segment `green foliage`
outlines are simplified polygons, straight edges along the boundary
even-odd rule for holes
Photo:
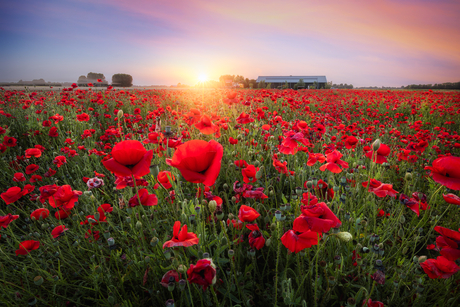
[[[131,87],[133,84],[133,77],[131,76],[132,75],[119,73],[120,74],[114,74],[112,77],[112,85],[118,87]]]

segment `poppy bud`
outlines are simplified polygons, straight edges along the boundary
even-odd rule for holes
[[[169,282],[168,285],[168,289],[171,293],[175,288],[175,283],[173,282]]]
[[[337,237],[342,241],[346,242],[350,241],[353,237],[352,236],[349,232],[339,232],[338,234],[337,232]]]
[[[228,241],[226,237],[223,237],[221,240],[221,245],[226,246],[228,243]]]
[[[117,116],[120,120],[122,118],[124,114],[123,110],[119,110],[117,113]]]
[[[204,199],[201,201],[201,205],[205,206],[206,205],[208,204],[208,201]]]
[[[402,224],[404,224],[406,220],[404,216],[405,215],[401,215],[399,223],[400,222]]]
[[[223,189],[226,190],[230,189],[229,188],[228,184],[226,183],[223,184]]]
[[[182,279],[178,281],[180,290],[184,290],[186,286],[186,280]]]
[[[265,244],[267,247],[270,246],[271,242],[271,238],[268,238],[265,243]]]
[[[95,269],[96,273],[101,273],[102,271],[101,267],[100,266],[96,266]]]
[[[163,250],[165,251],[163,252],[166,259],[169,260],[171,257],[171,251],[169,249],[165,249],[167,250]]]
[[[115,243],[115,241],[112,237],[108,239],[107,240],[109,246],[113,246]]]
[[[380,139],[376,139],[372,144],[373,151],[375,152],[379,150],[381,143]]]
[[[182,264],[181,263],[178,267],[177,271],[180,273],[185,273],[187,270],[186,266]]]
[[[43,284],[44,280],[42,276],[36,276],[34,279],[34,284],[38,286],[41,286],[39,285]]]
[[[422,263],[426,261],[427,260],[427,256],[420,256],[418,259],[418,263]]]
[[[157,245],[159,241],[160,240],[156,237],[153,237],[150,242],[150,245],[153,247]]]
[[[228,252],[229,257],[233,257],[234,253],[234,250],[230,249]]]
[[[337,264],[341,264],[342,260],[341,256],[340,255],[336,255],[334,258],[335,263]]]
[[[131,222],[131,217],[127,216],[129,217],[126,217],[126,222],[129,223]],[[88,220],[89,220],[89,219],[88,218]]]
[[[151,165],[150,168],[150,174],[154,176],[156,179],[159,173],[159,167],[156,163],[155,165]]]
[[[311,189],[313,186],[313,182],[311,181],[307,181],[306,185],[308,189]]]
[[[334,285],[336,282],[335,277],[333,276],[329,276],[328,279],[329,284]]]
[[[263,176],[264,169],[262,165],[259,170],[259,171],[256,172],[256,179],[261,179]]]
[[[406,182],[407,181],[411,181],[413,177],[412,178],[412,173],[408,172],[406,172],[405,177]]]
[[[274,223],[273,222],[270,226],[270,230],[273,231],[276,229],[276,224]]]
[[[142,223],[139,221],[136,222],[136,227],[137,229],[141,229],[142,227]]]
[[[208,205],[208,207],[211,213],[214,213],[216,210],[217,206],[217,202],[215,200],[211,200]]]
[[[216,215],[219,220],[222,220],[224,216],[224,213],[222,211],[218,211],[217,210]]]
[[[348,297],[347,303],[349,307],[355,307],[356,305],[356,301],[355,299],[350,297],[349,299]]]
[[[111,304],[114,304],[115,303],[115,299],[111,294],[108,298],[108,302]]]

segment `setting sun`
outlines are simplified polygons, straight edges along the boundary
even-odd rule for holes
[[[204,82],[208,80],[207,76],[205,74],[201,74],[200,76],[199,74],[198,81],[200,82]]]

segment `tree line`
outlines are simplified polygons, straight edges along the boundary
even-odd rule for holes
[[[419,85],[414,84],[406,86],[407,87],[402,86],[401,88],[408,89],[438,89],[459,90],[460,88],[460,82],[445,82],[447,83],[433,84],[417,84]]]

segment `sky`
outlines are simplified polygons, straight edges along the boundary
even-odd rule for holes
[[[240,75],[250,79],[270,75],[282,76],[293,75],[309,76],[324,75],[329,82],[352,84],[356,87],[367,86],[393,86],[460,81],[460,1],[456,0],[347,0],[291,0],[264,1],[244,0],[168,0],[164,1],[148,0],[1,0],[0,5],[0,81],[12,82],[42,78],[48,81],[63,81],[76,82],[79,76],[92,72],[103,73],[109,82],[114,73],[126,73],[132,75],[134,85],[171,85],[179,83],[193,85],[203,76],[215,81],[223,74]]]

